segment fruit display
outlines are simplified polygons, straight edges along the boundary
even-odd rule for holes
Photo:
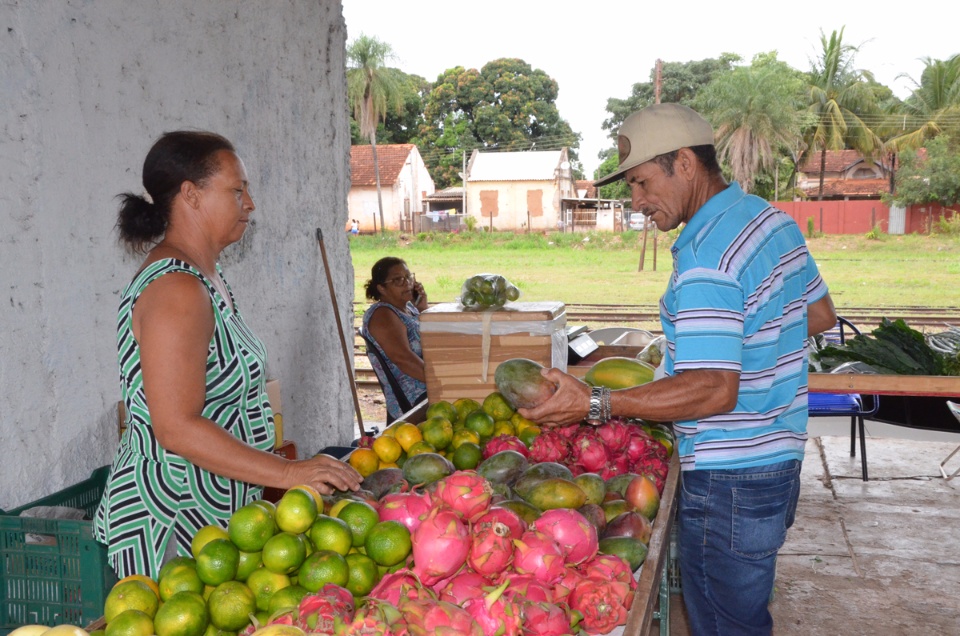
[[[485,273],[472,276],[465,281],[461,288],[460,302],[465,308],[478,310],[503,307],[507,302],[519,300],[520,292],[518,288],[501,275]]]
[[[207,526],[193,537],[190,556],[177,557],[164,565],[156,581],[140,576],[124,578],[111,590],[104,607],[105,636],[201,636],[223,632],[262,636],[298,636],[308,634],[433,634],[518,635],[605,634],[625,623],[636,586],[635,576],[645,559],[673,444],[669,431],[649,424],[616,419],[597,427],[584,425],[544,430],[517,414],[510,400],[498,390],[481,401],[466,399],[431,404],[422,423],[396,422],[375,439],[366,439],[345,459],[365,477],[359,492],[321,496],[307,485],[289,489],[276,504],[257,500],[235,511],[225,528]]]

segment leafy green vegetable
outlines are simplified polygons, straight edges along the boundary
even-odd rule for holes
[[[930,348],[921,333],[911,328],[901,319],[894,321],[883,319],[880,326],[872,331],[870,335],[860,334],[848,340],[843,345],[827,345],[812,353],[812,357],[820,363],[821,368],[827,370],[848,361],[858,361],[868,364],[883,374],[910,375],[956,375],[960,368],[960,364],[949,361],[941,354]]]

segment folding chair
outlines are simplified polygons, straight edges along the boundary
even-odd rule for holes
[[[402,413],[406,413],[426,397],[425,393],[418,397],[412,405],[401,388],[398,380],[391,372],[386,358],[368,335],[361,328],[357,328],[357,333],[364,340],[368,357],[373,356],[379,361],[382,374],[375,367],[375,372],[382,391],[386,396],[385,385],[389,385],[397,401]],[[394,420],[387,411],[386,420],[386,426],[392,424]]]
[[[879,408],[879,396],[875,395],[815,393],[809,393],[808,398],[809,417],[828,417],[851,416],[851,438],[850,457],[856,457],[856,439],[859,431],[861,456],[862,480],[867,482],[868,476],[864,420],[876,414]],[[848,320],[838,316],[838,323],[833,329],[823,334],[826,341],[835,344],[843,344],[848,336],[859,335],[860,331]],[[870,408],[865,407],[865,398],[869,400]]]
[[[949,481],[960,473],[960,465],[951,473],[948,476],[946,465],[950,459],[960,451],[960,446],[957,446],[939,465],[939,469],[946,482]],[[957,420],[960,421],[960,404],[949,401],[946,402],[947,407]]]

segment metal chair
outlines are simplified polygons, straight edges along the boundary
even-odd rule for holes
[[[868,475],[864,420],[876,414],[879,408],[879,396],[874,395],[815,393],[809,393],[808,398],[809,417],[828,417],[851,416],[851,439],[850,456],[855,458],[857,436],[859,431],[862,474],[863,481],[868,481]],[[847,338],[861,333],[849,320],[838,316],[838,323],[833,329],[822,334],[826,342],[833,344],[843,344]],[[864,405],[869,402],[869,408]]]
[[[960,473],[960,465],[951,473],[948,476],[947,472],[946,465],[950,459],[960,451],[960,446],[957,446],[939,465],[939,469],[946,482],[949,481]],[[960,404],[949,401],[946,402],[947,407],[957,420],[960,421]]]

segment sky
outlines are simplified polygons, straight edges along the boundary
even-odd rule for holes
[[[820,36],[845,27],[843,42],[859,47],[854,66],[871,72],[900,97],[905,99],[924,68],[922,58],[946,59],[960,52],[960,38],[947,0],[916,5],[884,1],[865,3],[812,0],[797,3],[750,0],[713,1],[593,0],[584,3],[537,0],[488,0],[466,4],[428,0],[394,2],[379,0],[342,0],[348,43],[363,33],[389,43],[397,56],[390,65],[433,82],[444,70],[457,66],[479,69],[488,62],[503,57],[519,58],[555,79],[559,84],[558,111],[582,137],[579,156],[588,178],[599,164],[598,152],[613,145],[601,125],[609,116],[605,108],[608,97],[627,98],[634,83],[648,81],[656,61],[681,62],[717,57],[723,52],[737,53],[747,62],[757,53],[777,51],[779,59],[804,72],[820,50]]]

